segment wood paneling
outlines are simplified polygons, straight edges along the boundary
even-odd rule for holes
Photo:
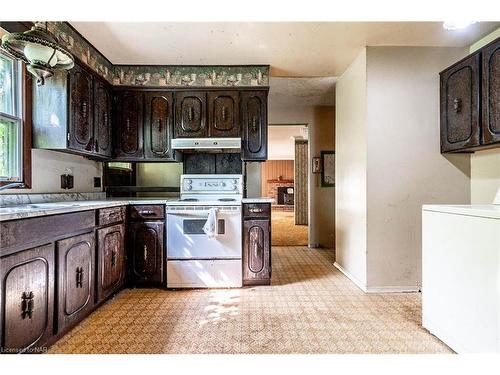
[[[308,141],[296,141],[295,146],[295,163],[296,167],[295,174],[295,188],[294,192],[295,196],[295,225],[308,225],[308,150]]]
[[[273,198],[275,197],[269,196],[270,185],[267,180],[277,180],[281,175],[283,180],[294,180],[294,160],[269,160],[262,163],[261,172],[261,192],[263,197],[268,197]]]

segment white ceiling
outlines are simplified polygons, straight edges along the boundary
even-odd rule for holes
[[[271,64],[271,76],[340,76],[362,47],[381,45],[430,46],[468,46],[499,26],[498,22],[487,22],[477,23],[464,30],[450,31],[444,30],[441,22],[275,22],[260,23],[250,22],[226,23],[205,22],[201,23],[186,22],[182,23],[166,22],[70,22],[74,27],[108,58],[113,64],[203,65]]]
[[[270,83],[269,102],[272,107],[289,107],[335,105],[334,91],[336,77],[270,77]]]
[[[308,139],[308,128],[304,125],[270,125],[268,128],[268,149],[269,151],[268,160],[294,160],[295,154],[295,138]]]

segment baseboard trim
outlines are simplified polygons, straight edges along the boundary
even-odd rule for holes
[[[370,287],[365,285],[361,282],[355,277],[341,266],[341,265],[334,261],[334,266],[355,284],[359,288],[366,293],[410,293],[419,292],[419,288],[416,286],[396,286]]]
[[[366,286],[350,273],[346,270],[339,264],[336,262],[334,262],[334,266],[350,280],[360,289],[364,292],[367,293]]]

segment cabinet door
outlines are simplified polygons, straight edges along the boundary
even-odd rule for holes
[[[97,253],[98,258],[97,283],[97,300],[99,303],[111,295],[123,285],[125,273],[125,257],[124,240],[125,230],[123,224],[97,229],[98,252]]]
[[[171,92],[153,92],[145,94],[145,103],[146,107],[145,112],[145,122],[144,126],[145,132],[144,136],[145,146],[145,157],[148,159],[157,159],[174,160],[174,153],[171,147],[171,141],[173,134],[173,96]]]
[[[482,144],[491,144],[500,142],[500,38],[496,42],[484,48],[483,52],[482,83]]]
[[[0,259],[0,322],[0,348],[15,352],[22,352],[29,349],[34,351],[38,347],[42,347],[53,334],[54,292],[54,250],[53,245],[45,245],[8,256]]]
[[[254,220],[245,220],[243,226],[244,233],[243,240],[243,281],[244,285],[266,284],[270,284],[271,270],[270,245],[270,221],[267,219],[256,219]]]
[[[242,139],[242,159],[250,161],[259,161],[267,159],[267,91],[245,91],[240,93],[241,101]]]
[[[240,137],[239,108],[239,93],[234,91],[217,91],[208,93],[209,128],[209,137]]]
[[[116,115],[116,134],[115,157],[123,159],[138,159],[143,158],[143,94],[140,92],[127,91],[121,92],[117,95]]]
[[[441,152],[458,151],[473,147],[478,146],[480,141],[479,136],[480,132],[479,125],[479,86],[480,54],[476,53],[441,73],[440,94],[441,120]]]
[[[154,285],[163,282],[163,269],[164,227],[164,223],[159,221],[137,222],[129,224],[130,244],[130,273],[132,285]]]
[[[58,241],[57,246],[58,272],[57,276],[58,282],[58,310],[57,314],[58,320],[58,328],[59,332],[73,325],[87,316],[92,310],[94,303],[94,295],[95,279],[94,275],[95,265],[95,242],[94,233],[89,233]]]
[[[174,137],[190,137],[194,138],[205,137],[208,135],[206,124],[206,96],[205,92],[177,92],[175,95],[175,122]]]
[[[92,75],[77,65],[68,74],[69,80],[70,97],[69,126],[68,148],[78,151],[91,152],[94,150],[93,137],[93,105],[92,101],[93,95],[93,82]]]
[[[111,94],[107,85],[99,79],[95,79],[94,82],[94,139],[94,147],[97,154],[107,157],[112,157],[111,122]]]

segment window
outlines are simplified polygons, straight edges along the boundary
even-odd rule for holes
[[[31,151],[32,91],[32,80],[26,69],[25,64],[0,50],[0,187],[14,182],[19,182],[23,188],[31,188]],[[10,23],[14,31],[22,31],[28,27],[21,23]],[[4,35],[6,31],[0,27],[0,37]]]
[[[11,182],[23,182],[23,156],[24,152],[23,135],[23,84],[22,63],[0,51],[0,184],[5,184]]]

